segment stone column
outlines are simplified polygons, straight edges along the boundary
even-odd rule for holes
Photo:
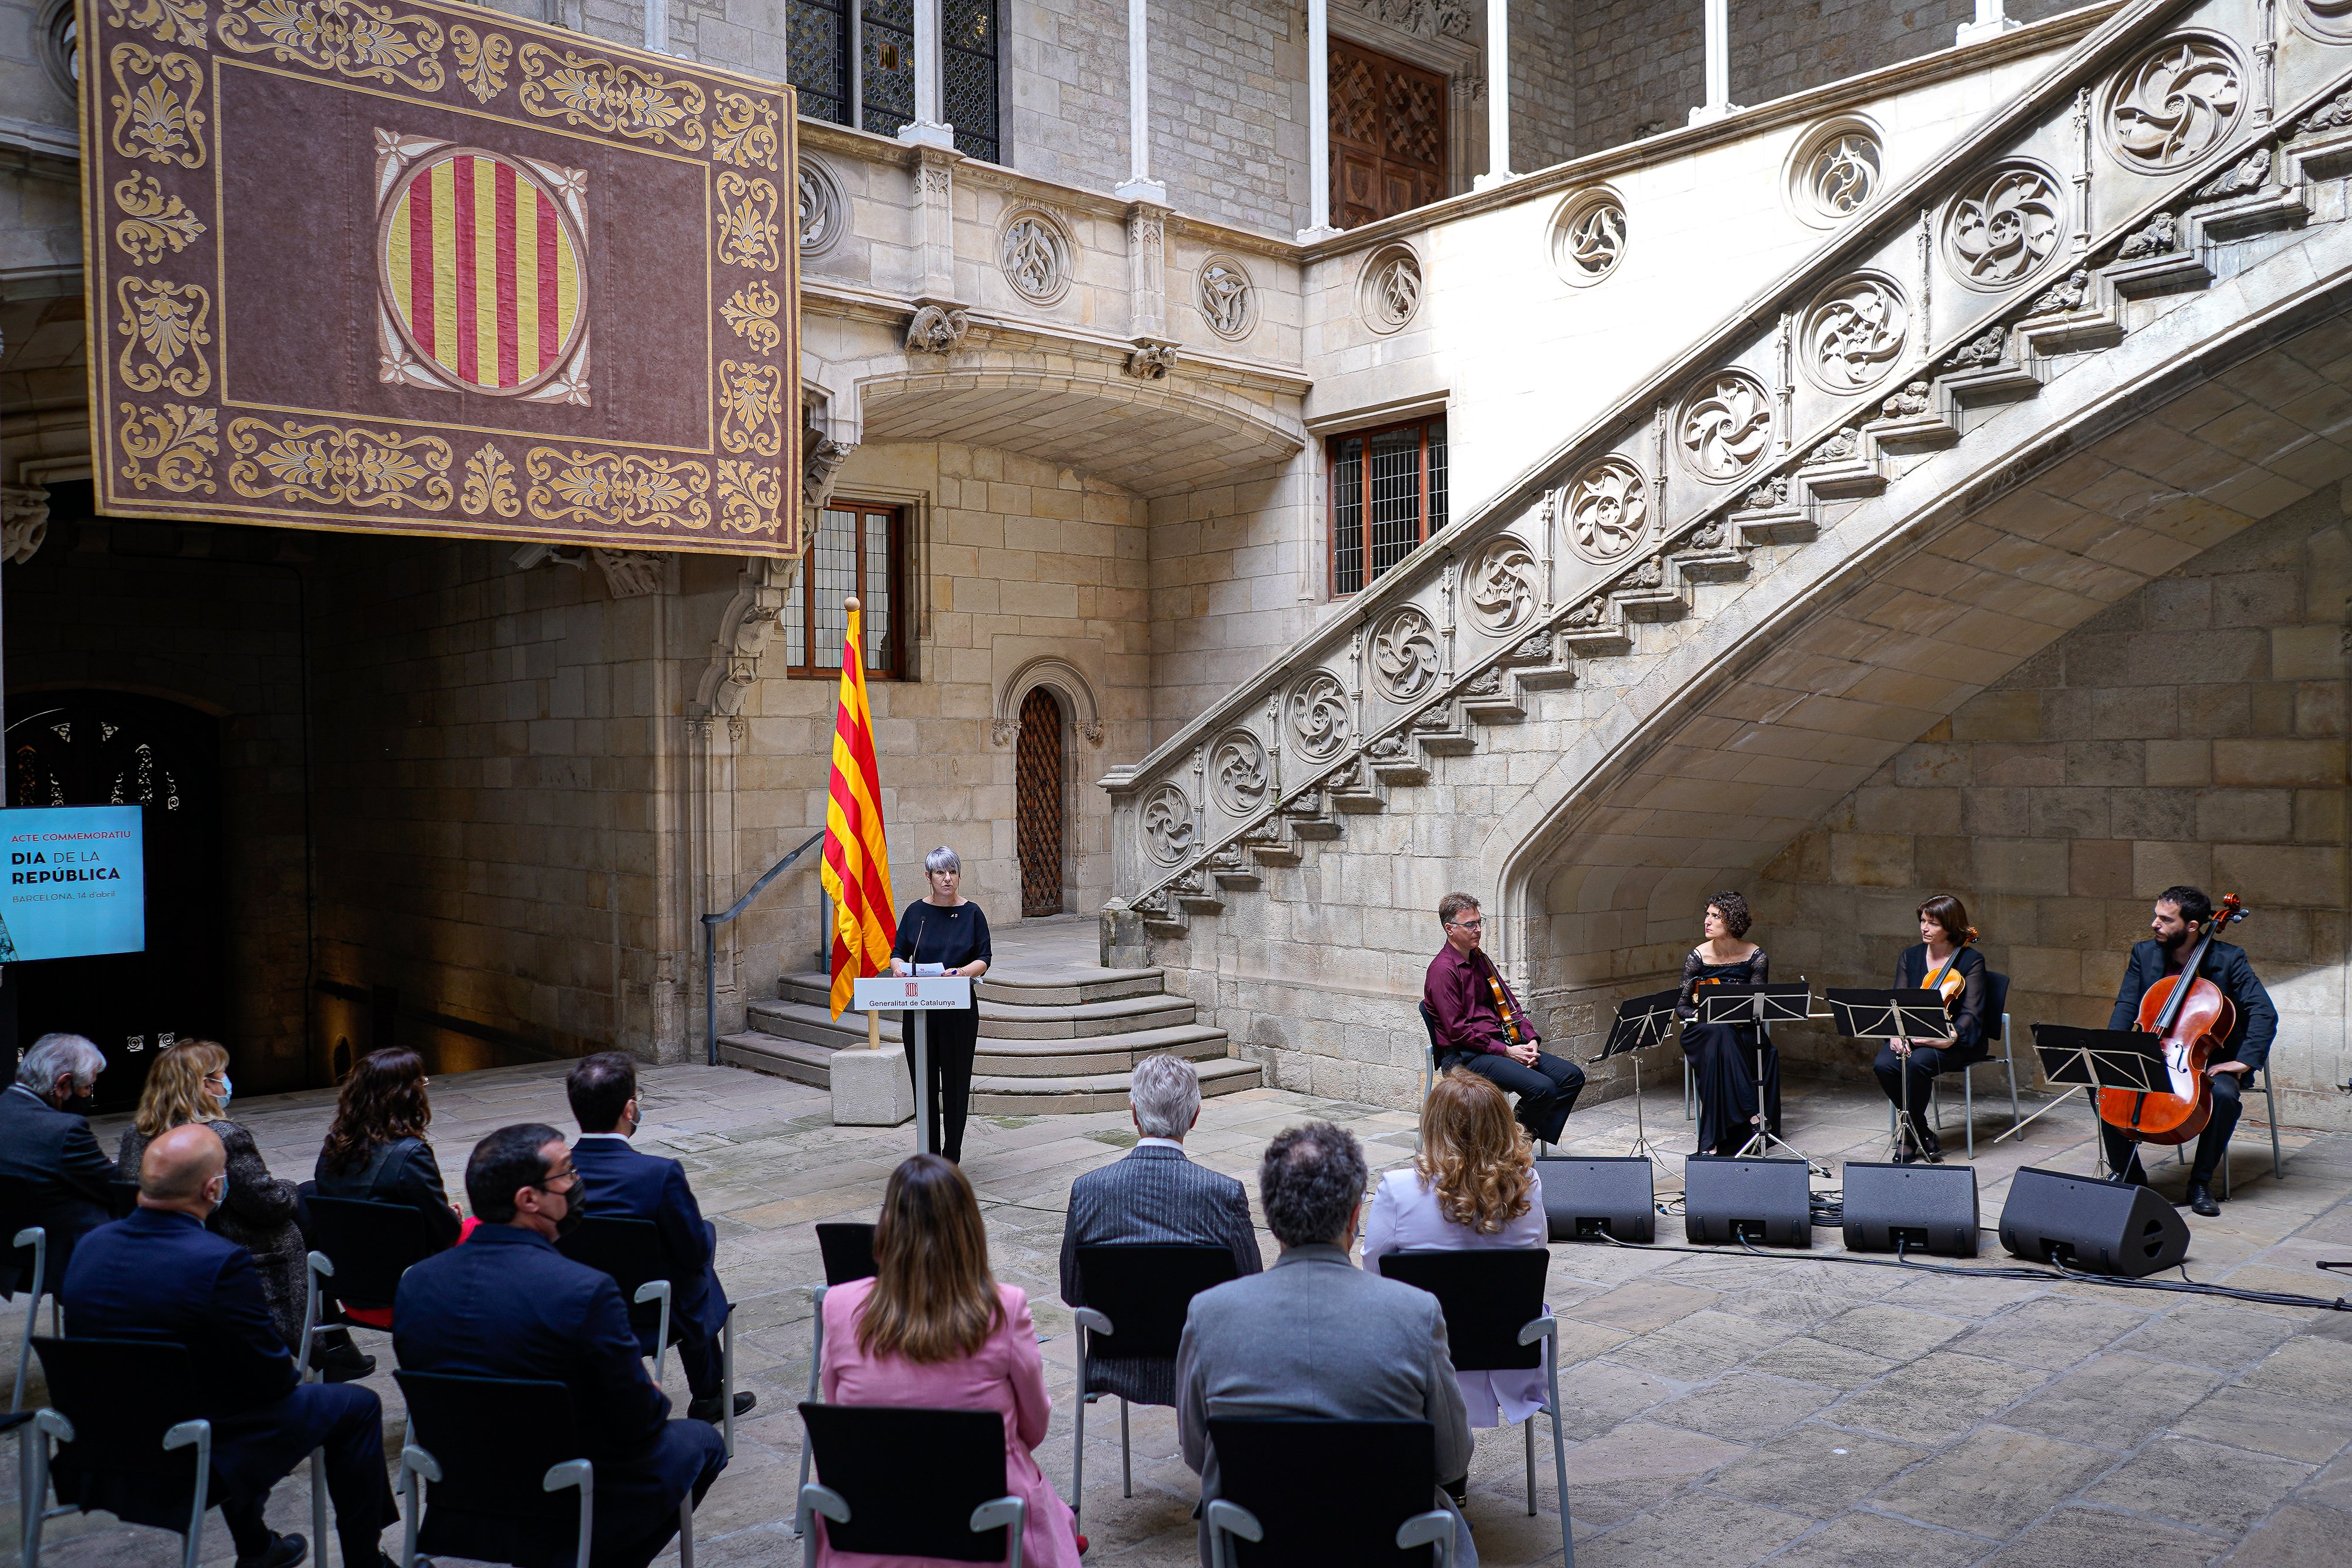
[[[1166,185],[1150,177],[1149,65],[1147,0],[1129,0],[1129,75],[1130,133],[1130,172],[1128,180],[1115,187],[1115,193],[1124,200],[1164,205],[1169,202]]]
[[[1300,243],[1309,243],[1339,233],[1331,225],[1329,141],[1329,67],[1328,0],[1307,0],[1307,24],[1309,110],[1309,225],[1297,235]]]
[[[1509,65],[1507,47],[1508,0],[1486,0],[1486,46],[1487,150],[1486,171],[1476,178],[1473,188],[1483,189],[1512,179],[1509,153]]]
[[[644,46],[649,52],[668,53],[668,0],[646,0],[644,25]]]
[[[1165,207],[1139,200],[1129,209],[1126,226],[1129,267],[1130,332],[1139,344],[1164,342],[1168,340],[1165,277]],[[1130,186],[1122,185],[1119,193],[1128,194]]]
[[[1964,46],[2000,35],[2021,26],[2021,22],[2005,16],[2004,0],[1975,0],[1975,16],[1972,21],[1960,24],[1957,30],[1956,44]]]
[[[1705,89],[1706,103],[1690,110],[1689,124],[1698,125],[1720,119],[1737,111],[1738,107],[1729,102],[1728,0],[1704,0]]]
[[[901,129],[898,138],[904,142],[953,149],[952,127],[943,120],[943,33],[940,0],[914,0],[915,118]]]

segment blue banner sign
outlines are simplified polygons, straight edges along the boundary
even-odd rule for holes
[[[5,840],[7,878],[0,895],[0,963],[141,952],[145,946],[142,807],[122,806],[11,809],[0,811],[0,840]]]

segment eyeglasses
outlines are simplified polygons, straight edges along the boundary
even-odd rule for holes
[[[1483,918],[1477,920],[1452,922],[1454,927],[1469,931],[1479,931],[1483,929]]]
[[[542,1181],[533,1185],[537,1190],[555,1196],[566,1196],[571,1190],[576,1190],[579,1181],[579,1176],[575,1167],[568,1166],[551,1173]],[[572,1183],[572,1187],[560,1190],[554,1184],[562,1182],[568,1179]]]

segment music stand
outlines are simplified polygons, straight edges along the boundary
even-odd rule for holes
[[[2067,1092],[1993,1141],[2008,1137],[2071,1098],[2073,1090],[2080,1087],[2086,1094],[2094,1121],[2095,1173],[2106,1172],[2104,1138],[2098,1135],[2100,1091],[2110,1087],[2143,1092],[2173,1093],[2169,1067],[2157,1034],[2135,1030],[2092,1030],[2037,1022],[2030,1026],[2046,1082],[2069,1085]]]
[[[1632,1054],[1638,1134],[1630,1153],[1651,1159],[1666,1169],[1661,1151],[1647,1139],[1643,1107],[1638,1052],[1643,1050],[1663,1043],[1675,1016],[1675,1009],[1680,995],[1675,988],[1628,998],[1621,1004],[1606,1042],[1599,1054],[1587,1060],[1594,1066],[1617,1054]]]
[[[1956,1033],[1939,993],[1925,989],[1888,989],[1831,988],[1824,991],[1838,1033],[1843,1038],[1893,1040],[1925,1037],[1949,1040]],[[1908,1132],[1913,1146],[1925,1152],[1927,1143],[1914,1117],[1908,1097],[1909,1077],[1906,1060],[1898,1123],[1890,1138],[1890,1161],[1900,1162],[1903,1134]]]
[[[1701,1023],[1753,1024],[1757,1027],[1756,1077],[1758,1111],[1755,1132],[1734,1157],[1769,1157],[1775,1145],[1802,1161],[1826,1177],[1828,1169],[1771,1131],[1764,1103],[1766,1026],[1774,1021],[1802,1022],[1811,1018],[1811,990],[1808,981],[1756,985],[1723,983],[1696,988],[1695,998]]]

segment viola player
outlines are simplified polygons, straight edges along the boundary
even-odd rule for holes
[[[1924,1120],[1936,1077],[1986,1059],[1988,966],[1973,946],[1979,935],[1959,898],[1941,893],[1924,901],[1915,912],[1921,941],[1899,956],[1895,988],[1935,990],[1942,998],[1954,1027],[1954,1039],[1893,1040],[1881,1048],[1874,1065],[1874,1075],[1892,1103],[1910,1111],[1896,1164],[1920,1157],[1940,1164],[1941,1149],[1935,1133]]]
[[[1491,959],[1481,951],[1483,915],[1477,899],[1458,891],[1441,899],[1438,915],[1447,943],[1427,968],[1423,997],[1438,1050],[1437,1073],[1459,1065],[1487,1079],[1517,1099],[1516,1116],[1535,1142],[1557,1145],[1585,1077],[1574,1062],[1540,1051],[1540,1038]]]
[[[2210,1184],[2241,1113],[2241,1095],[2244,1076],[2265,1064],[2277,1028],[2277,1011],[2242,949],[2217,939],[2210,944],[2199,974],[2217,986],[2235,1007],[2235,1028],[2205,1063],[2212,1092],[2210,1117],[2197,1141],[2188,1194],[2189,1206],[2201,1217],[2220,1213]],[[2167,976],[2178,976],[2214,916],[2215,906],[2205,893],[2192,886],[2171,886],[2157,897],[2150,924],[2153,938],[2135,944],[2108,1027],[2115,1030],[2135,1030],[2143,996]],[[2122,1181],[2148,1185],[2135,1145],[2116,1124],[2100,1123],[2108,1162]]]

